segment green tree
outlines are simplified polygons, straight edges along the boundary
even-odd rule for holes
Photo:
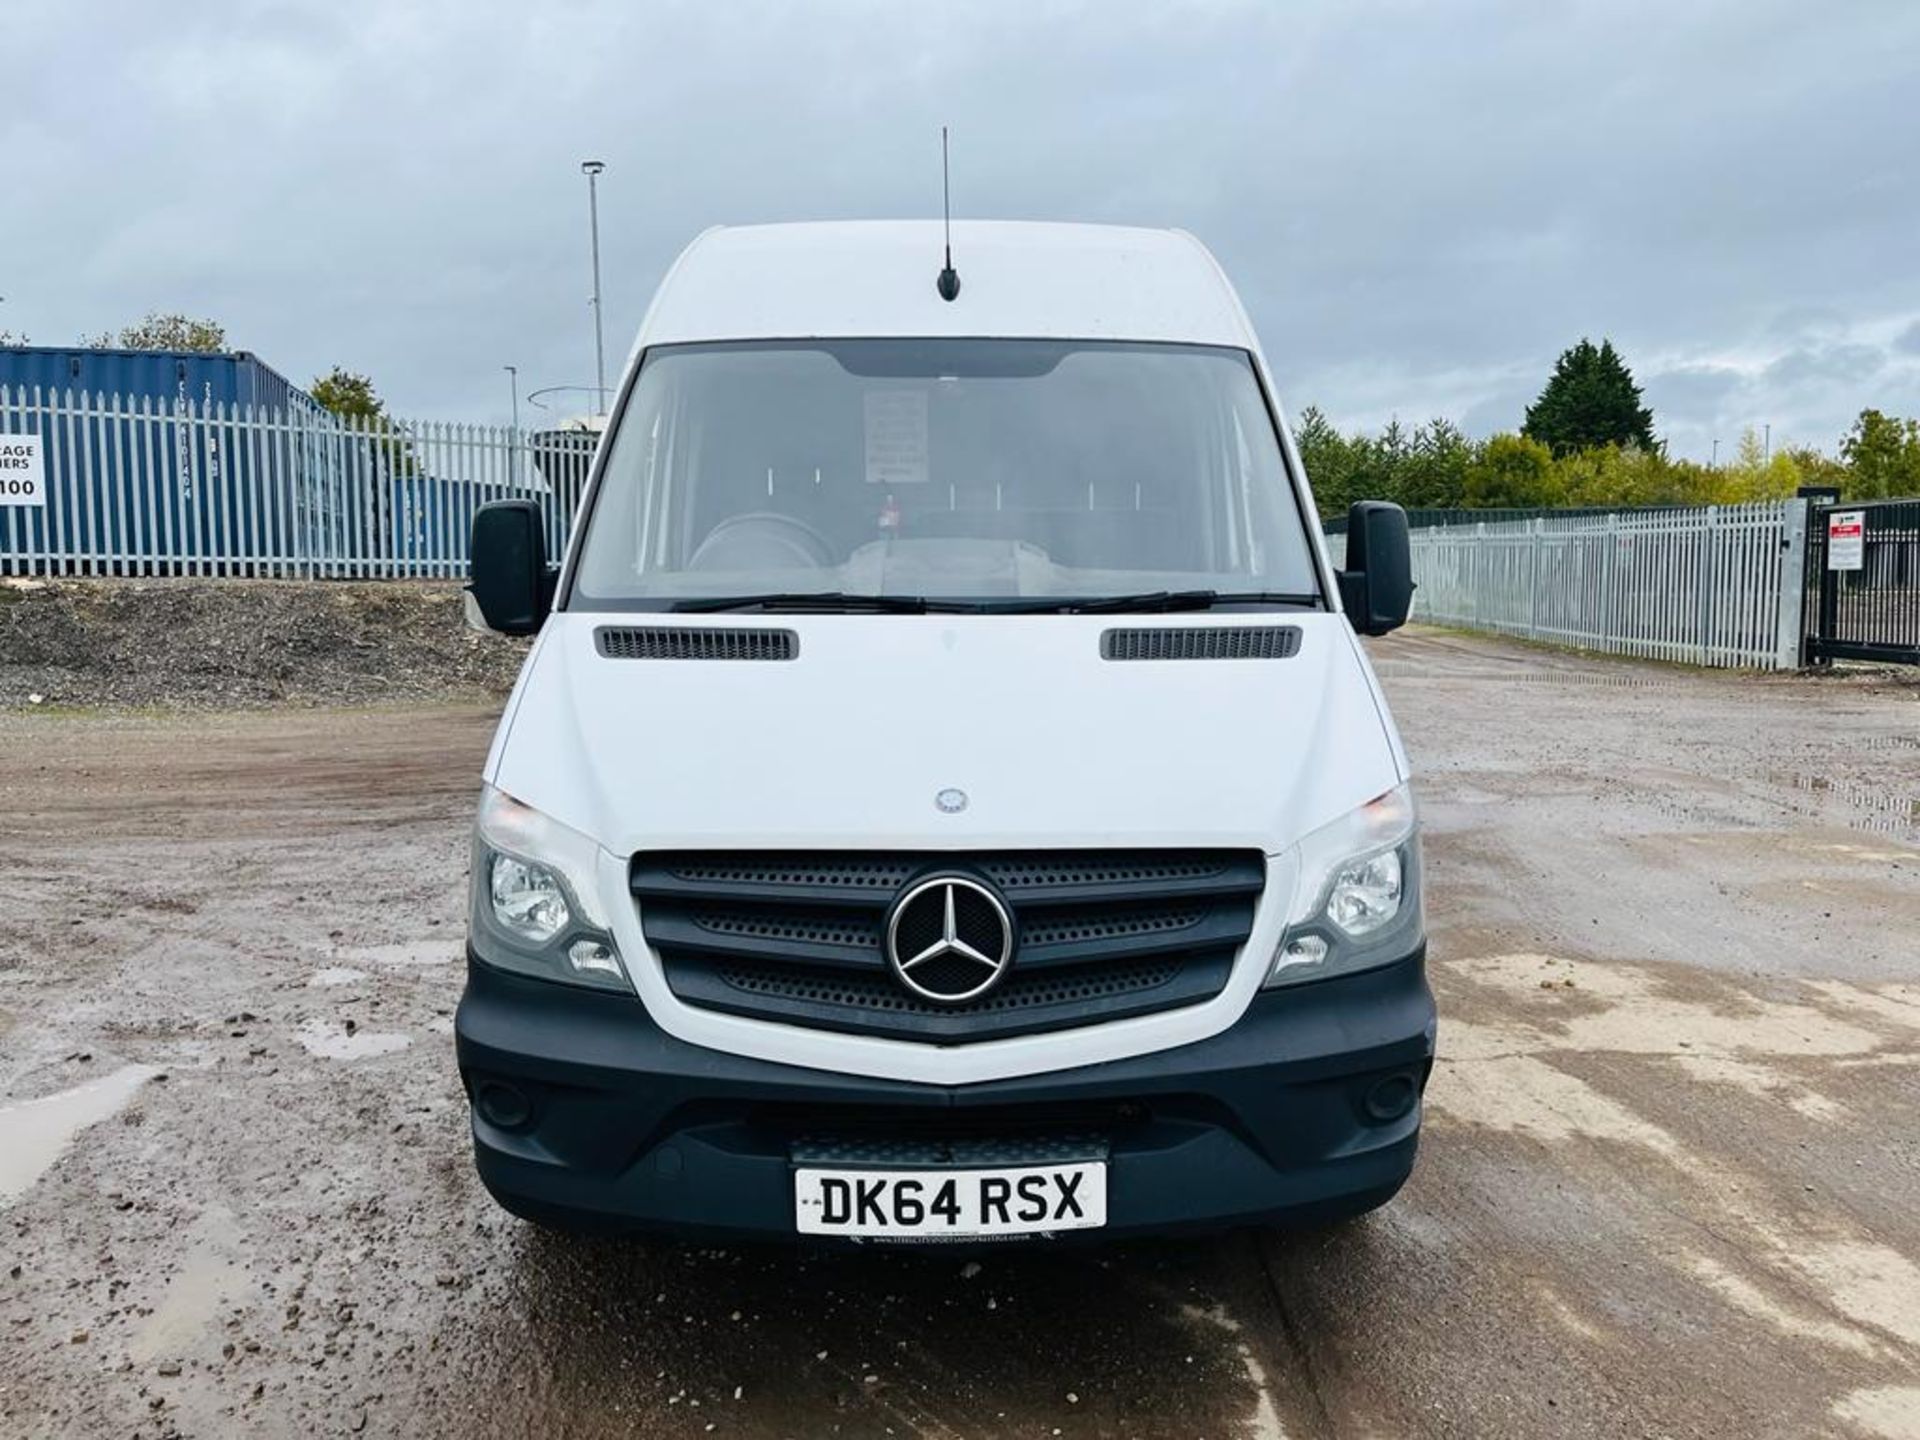
[[[1359,497],[1354,492],[1354,474],[1356,459],[1352,445],[1316,406],[1308,406],[1300,414],[1293,428],[1294,440],[1313,491],[1317,509],[1326,517],[1344,515],[1352,500]]]
[[[1602,446],[1637,446],[1646,452],[1656,449],[1651,410],[1642,404],[1641,391],[1618,352],[1605,339],[1598,348],[1586,337],[1561,355],[1542,393],[1526,411],[1521,434],[1548,446],[1557,457]]]
[[[1732,462],[1709,472],[1713,481],[1700,503],[1741,504],[1791,497],[1801,484],[1818,482],[1811,478],[1817,468],[1844,468],[1808,449],[1792,450],[1785,447],[1769,455],[1758,433],[1750,426],[1739,437]]]
[[[32,343],[29,337],[23,334],[17,334],[9,330],[0,330],[0,346],[28,346]]]
[[[1869,499],[1920,495],[1920,421],[1888,415],[1871,408],[1863,410],[1841,445],[1841,455],[1849,470],[1848,499]]]
[[[1322,516],[1343,517],[1353,500],[1388,499],[1410,507],[1452,507],[1461,503],[1466,469],[1476,451],[1474,443],[1449,421],[1436,418],[1410,430],[1395,418],[1375,436],[1358,432],[1344,437],[1315,406],[1302,411],[1293,433]]]
[[[1466,477],[1479,448],[1451,421],[1435,418],[1416,428],[1410,436],[1389,493],[1379,498],[1391,498],[1410,508],[1457,508],[1466,503]]]
[[[1404,471],[1411,447],[1411,438],[1396,416],[1375,437],[1356,433],[1352,438],[1356,462],[1353,476],[1354,498],[1382,499],[1404,503]]]
[[[1464,503],[1469,508],[1526,508],[1551,506],[1562,502],[1564,491],[1552,452],[1543,444],[1519,434],[1504,433],[1488,438],[1464,472]]]
[[[1776,463],[1782,456],[1793,465],[1795,477],[1791,486],[1779,493],[1783,496],[1790,496],[1801,486],[1830,486],[1845,491],[1850,477],[1850,472],[1846,463],[1811,446],[1786,446],[1775,452]]]
[[[1714,470],[1693,463],[1671,461],[1658,451],[1631,446],[1602,445],[1559,457],[1555,464],[1565,504],[1580,507],[1631,507],[1661,505],[1713,504]]]
[[[410,475],[418,471],[418,463],[403,429],[393,421],[369,377],[337,365],[327,374],[315,379],[309,393],[316,402],[341,419],[351,422],[356,430],[389,436],[377,446],[386,466],[395,474]]]
[[[216,321],[191,317],[177,312],[165,313],[153,312],[137,323],[123,328],[116,337],[110,331],[89,339],[83,337],[81,344],[99,348],[118,348],[149,351],[182,351],[202,353],[222,353],[228,349],[225,328]]]
[[[370,377],[336,366],[326,375],[316,378],[310,389],[311,397],[323,407],[336,415],[372,422],[388,419],[384,401],[377,395]]]

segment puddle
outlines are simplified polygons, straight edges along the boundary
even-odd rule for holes
[[[333,987],[353,984],[369,978],[368,972],[350,967],[334,966],[324,968],[314,973],[307,982],[309,987]]]
[[[1287,1433],[1278,1412],[1267,1372],[1247,1343],[1238,1340],[1233,1346],[1255,1396],[1255,1411],[1247,1422],[1249,1433],[1257,1440],[1287,1440]],[[1240,1336],[1244,1327],[1219,1304],[1204,1308],[1184,1303],[1180,1308],[1183,1318],[1197,1327],[1214,1327],[1230,1336]]]
[[[1920,1440],[1920,1387],[1891,1386],[1851,1392],[1834,1406],[1833,1414],[1871,1434],[1889,1440]]]
[[[1863,750],[1903,749],[1920,749],[1920,735],[1897,733],[1866,737],[1850,742],[1853,747]]]
[[[341,1060],[356,1060],[393,1053],[408,1047],[412,1038],[404,1033],[351,1030],[317,1018],[304,1023],[298,1033],[299,1042],[309,1053],[321,1058]]]
[[[1821,816],[1832,808],[1842,808],[1856,813],[1842,817],[1849,828],[1895,836],[1920,835],[1920,796],[1867,783],[1835,779],[1821,773],[1803,772],[1780,776],[1784,783],[1804,795],[1818,797],[1816,802],[1789,802],[1789,808],[1802,815]]]
[[[1888,1334],[1909,1348],[1920,1347],[1920,1266],[1893,1248],[1868,1239],[1823,1239],[1793,1247],[1785,1258],[1788,1264],[1813,1283],[1835,1307],[1855,1322]]]
[[[1733,1308],[1789,1336],[1821,1343],[1871,1357],[1878,1351],[1877,1340],[1865,1332],[1783,1303],[1768,1291],[1709,1256],[1697,1253],[1684,1262],[1684,1266],[1705,1286]]]
[[[129,1064],[97,1080],[57,1094],[0,1107],[0,1204],[13,1200],[30,1188],[58,1159],[82,1130],[113,1116],[128,1104],[143,1084],[159,1072],[155,1066]]]
[[[461,942],[441,937],[428,939],[400,942],[361,948],[341,953],[339,958],[363,964],[412,965],[433,965],[450,964],[461,957]]]
[[[1376,672],[1382,680],[1444,682],[1463,681],[1532,684],[1558,686],[1645,689],[1675,688],[1676,681],[1661,677],[1606,670],[1560,670],[1448,667],[1438,667],[1428,662],[1387,660],[1375,663]]]
[[[201,1216],[189,1232],[187,1248],[160,1299],[129,1344],[129,1355],[142,1366],[157,1359],[196,1355],[212,1362],[219,1342],[218,1318],[222,1310],[252,1289],[244,1267],[234,1252],[235,1215],[224,1207],[214,1206]]]
[[[1818,1124],[1832,1124],[1843,1109],[1779,1063],[1813,1057],[1830,1060],[1872,1057],[1906,1041],[1885,1032],[1920,1026],[1920,1005],[1911,1004],[1908,987],[1876,988],[1834,982],[1794,988],[1788,1000],[1729,993],[1710,1001],[1667,994],[1656,973],[1629,964],[1576,962],[1548,955],[1517,953],[1449,962],[1452,976],[1501,993],[1507,1005],[1525,1007],[1500,1024],[1449,1019],[1429,1100],[1435,1111],[1492,1130],[1519,1132],[1550,1143],[1578,1138],[1632,1142],[1673,1160],[1685,1151],[1678,1140],[1633,1109],[1555,1064],[1558,1054],[1640,1056],[1655,1059],[1694,1082],[1734,1087],[1769,1098]]]

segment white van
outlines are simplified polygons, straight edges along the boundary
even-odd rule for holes
[[[1419,836],[1404,754],[1357,633],[1381,634],[1404,621],[1411,596],[1405,516],[1393,505],[1355,506],[1342,570],[1334,569],[1250,323],[1215,260],[1185,233],[1071,225],[956,223],[948,278],[938,223],[858,223],[715,229],[679,257],[643,321],[563,564],[549,565],[532,502],[490,505],[474,521],[472,609],[494,631],[538,634],[489,753],[473,847],[470,964],[456,1035],[482,1181],[509,1211],[554,1226],[927,1243],[1329,1221],[1383,1204],[1411,1169],[1436,1026],[1425,970]]]

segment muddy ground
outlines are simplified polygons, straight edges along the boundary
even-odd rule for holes
[[[485,707],[130,717],[0,715],[0,1435],[1462,1436],[1920,1436],[1920,700],[1911,686],[1709,675],[1583,660],[1424,631],[1381,645],[1382,670],[1423,782],[1441,1044],[1420,1168],[1390,1208],[1340,1231],[956,1259],[553,1241],[491,1209],[471,1175],[452,1051],[467,810],[493,717]]]

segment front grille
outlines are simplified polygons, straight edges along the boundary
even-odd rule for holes
[[[782,661],[796,658],[799,640],[792,630],[730,627],[686,627],[648,626],[640,627],[598,627],[594,633],[599,654],[613,659],[672,660]]]
[[[793,1140],[789,1153],[795,1164],[870,1168],[1015,1167],[1107,1160],[1112,1146],[1107,1136],[1097,1133],[979,1138],[936,1139],[900,1136],[872,1136],[806,1133]]]
[[[1170,627],[1108,628],[1101,636],[1101,656],[1112,661],[1165,660],[1285,659],[1297,654],[1302,636],[1297,626],[1234,626]]]
[[[814,1028],[954,1044],[1097,1023],[1201,1002],[1219,994],[1249,933],[1266,870],[1258,851],[643,853],[632,860],[631,883],[648,941],[660,955],[669,986],[686,1004]],[[1017,948],[1012,967],[1000,986],[977,1001],[953,1007],[922,1000],[896,981],[882,954],[887,916],[896,898],[925,875],[970,874],[998,889],[1013,916]]]

